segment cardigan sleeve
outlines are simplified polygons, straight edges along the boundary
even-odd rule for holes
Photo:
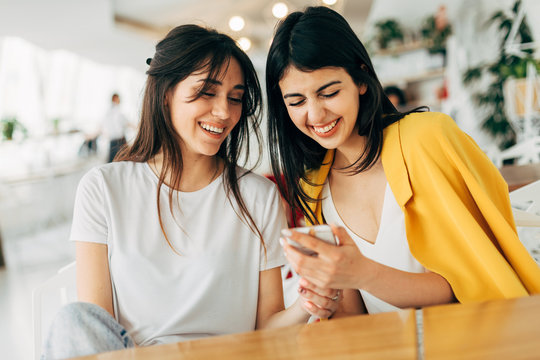
[[[523,296],[532,293],[540,293],[540,268],[534,261],[518,238],[511,209],[507,185],[497,169],[472,139],[458,128],[454,121],[446,115],[437,113],[426,113],[405,117],[399,124],[400,147],[413,194],[402,207],[405,214],[407,236],[412,255],[427,268],[442,275],[449,281],[458,300],[464,302]]]

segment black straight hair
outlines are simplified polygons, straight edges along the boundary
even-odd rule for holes
[[[268,124],[270,159],[274,176],[284,175],[284,184],[279,184],[282,194],[288,194],[287,201],[291,207],[301,210],[314,224],[318,222],[307,203],[318,201],[309,197],[300,187],[300,180],[308,181],[306,175],[307,171],[319,168],[327,151],[314,140],[302,133],[294,124],[288,114],[279,85],[280,81],[290,66],[308,72],[327,67],[343,68],[357,85],[366,85],[367,91],[359,98],[360,108],[356,122],[359,135],[367,137],[366,146],[354,163],[344,169],[352,175],[357,174],[372,167],[380,156],[383,140],[383,128],[399,120],[407,114],[399,112],[388,99],[377,76],[367,51],[348,23],[339,13],[326,7],[307,7],[304,11],[294,12],[278,23],[274,38],[268,54],[266,66],[266,84],[268,103]]]

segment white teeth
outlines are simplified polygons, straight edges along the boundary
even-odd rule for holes
[[[211,132],[219,134],[223,133],[224,129],[225,128],[220,128],[209,125],[204,123],[200,123],[200,126],[204,129]]]
[[[335,120],[330,124],[324,127],[317,127],[313,126],[314,130],[319,133],[323,134],[328,132],[334,128],[337,123],[338,120]]]

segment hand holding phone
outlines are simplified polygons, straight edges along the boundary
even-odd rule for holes
[[[318,225],[314,226],[298,227],[290,229],[298,232],[308,234],[317,238],[331,245],[339,245],[339,241],[334,235],[330,226],[328,225]],[[310,256],[314,256],[319,255],[313,250],[308,248],[301,245],[290,238],[286,238],[286,240],[290,245],[294,247],[299,251],[305,254]]]

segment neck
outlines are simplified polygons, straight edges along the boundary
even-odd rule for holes
[[[366,136],[361,136],[355,133],[355,134],[350,136],[348,140],[336,149],[334,158],[333,169],[340,169],[349,166],[355,162],[360,156],[363,152],[366,146]]]
[[[206,156],[202,155],[196,156],[184,156],[183,154],[182,161],[183,167],[179,185],[174,189],[185,192],[191,192],[199,190],[207,186],[220,175],[223,169],[223,162],[216,156]],[[164,169],[164,162],[163,153],[160,153],[148,161],[153,171],[160,177]],[[173,177],[171,173],[165,175],[164,181],[166,185],[172,188],[173,181]]]

